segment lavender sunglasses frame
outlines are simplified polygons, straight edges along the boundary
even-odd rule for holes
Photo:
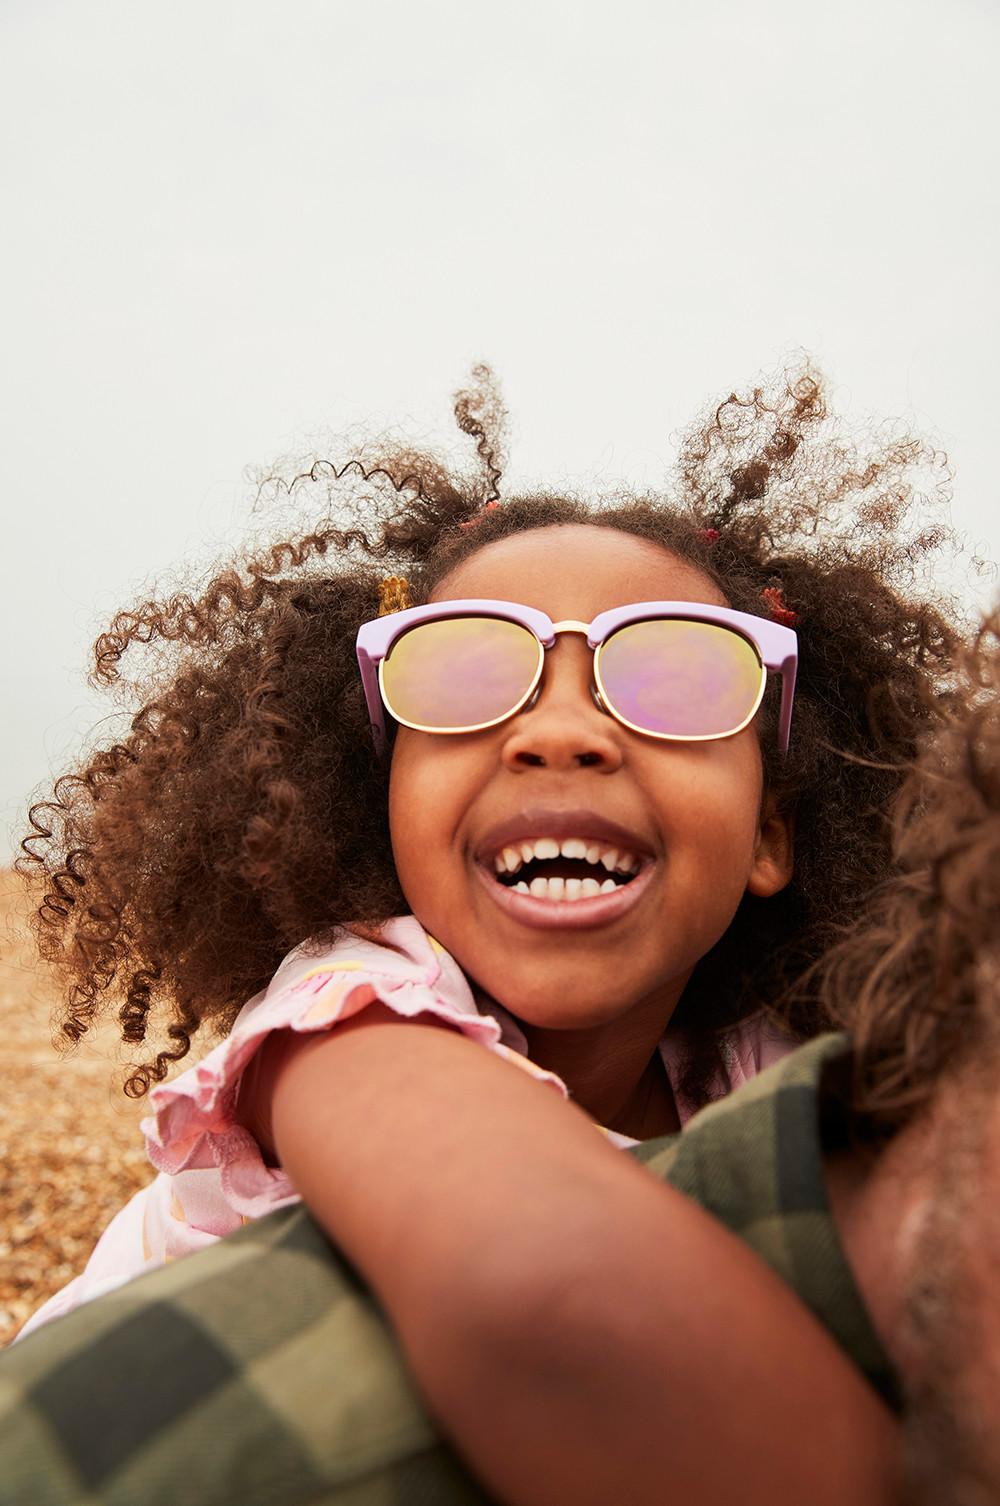
[[[356,650],[376,751],[381,758],[388,751],[382,687],[382,664],[394,642],[411,628],[423,622],[468,616],[483,616],[512,621],[527,628],[540,644],[539,662],[531,683],[518,703],[501,717],[474,726],[450,729],[415,728],[441,736],[487,729],[511,718],[530,700],[540,680],[544,664],[544,651],[554,647],[558,634],[571,632],[585,635],[590,648],[595,651],[620,627],[652,618],[699,621],[727,627],[754,645],[765,670],[782,675],[782,695],[778,733],[779,750],[784,754],[788,749],[797,664],[797,636],[793,629],[764,618],[718,606],[685,601],[647,601],[605,610],[588,624],[574,620],[555,622],[544,612],[519,604],[501,600],[461,599],[433,603],[397,611],[364,623],[357,634]],[[666,741],[721,741],[715,734],[688,735],[655,733],[632,725],[601,698],[599,704],[618,721],[643,735]],[[733,736],[751,722],[759,707],[767,680],[764,674],[754,708],[741,726],[720,737]]]

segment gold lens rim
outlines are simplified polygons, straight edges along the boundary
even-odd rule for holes
[[[663,619],[643,618],[624,624],[598,645],[594,657],[594,679],[602,705],[620,723],[636,733],[659,740],[674,742],[698,742],[721,741],[738,735],[751,724],[762,702],[767,682],[767,669],[758,646],[751,637],[728,625],[705,623],[699,618],[672,617]],[[637,725],[617,708],[607,690],[601,670],[601,663],[604,649],[621,633],[644,622],[653,620],[680,621],[719,629],[747,643],[753,650],[759,668],[759,682],[751,709],[739,724],[730,730],[717,733],[689,734],[660,732]]]
[[[399,714],[393,706],[385,684],[384,667],[396,643],[409,634],[403,633],[390,647],[390,651],[378,664],[378,681],[383,703],[395,721],[409,729],[437,735],[460,735],[489,729],[502,723],[518,713],[533,695],[539,683],[544,663],[544,646],[530,628],[511,619],[498,617],[486,619],[515,626],[533,641],[536,652],[536,663],[528,688],[510,709],[490,720],[453,727],[438,727],[418,722]],[[440,618],[432,621],[458,620],[462,618]],[[409,632],[417,632],[423,624],[418,624]]]

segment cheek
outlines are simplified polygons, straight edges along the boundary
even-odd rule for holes
[[[397,876],[412,911],[421,919],[430,912],[435,891],[439,888],[451,839],[462,808],[461,784],[449,759],[430,746],[427,736],[399,728],[390,771],[389,798],[390,835]]]
[[[706,856],[719,855],[736,860],[754,846],[759,828],[763,787],[763,770],[759,747],[749,729],[734,740],[707,744],[673,757],[668,754],[645,771],[645,786],[650,792],[669,848],[672,836],[695,850],[702,848]]]
[[[415,866],[414,860],[419,853],[424,840],[423,824],[427,807],[426,793],[419,759],[414,759],[399,730],[393,752],[389,788],[389,820],[391,844],[398,877],[405,893],[412,880],[412,872]]]
[[[724,820],[728,821],[740,840],[751,850],[755,847],[760,827],[763,797],[763,762],[755,733],[751,727],[734,742],[733,750],[734,758],[726,785],[725,797],[720,801]]]
[[[658,814],[663,834],[668,878],[675,881],[677,893],[685,902],[684,924],[693,943],[707,948],[715,944],[740,903],[752,873],[758,846],[762,776],[759,751],[753,742],[740,747],[717,745],[672,765],[662,784]]]

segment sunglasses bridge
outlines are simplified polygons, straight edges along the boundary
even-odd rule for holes
[[[580,635],[589,640],[589,624],[573,619],[568,619],[552,624],[552,640],[541,645],[544,650],[553,647],[556,636],[566,633]],[[590,685],[591,696],[598,710],[615,720],[614,714],[604,701],[596,682],[592,677]],[[541,695],[541,675],[527,700],[518,710],[522,712],[532,710]],[[598,645],[593,648],[592,652],[596,656]]]

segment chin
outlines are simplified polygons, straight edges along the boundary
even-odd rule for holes
[[[607,992],[598,998],[583,997],[566,979],[554,979],[545,987],[539,989],[537,982],[524,991],[510,988],[509,982],[498,992],[488,991],[498,1004],[522,1024],[537,1029],[574,1030],[602,1027],[620,1019],[631,1008],[628,1001],[609,1001]]]

